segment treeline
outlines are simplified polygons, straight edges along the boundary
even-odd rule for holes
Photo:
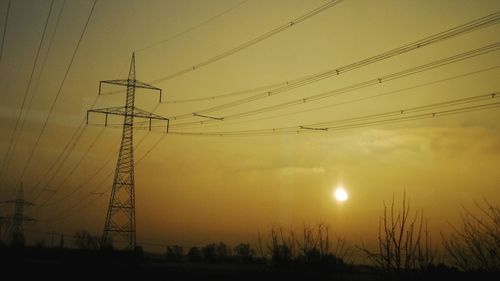
[[[259,234],[258,243],[253,245],[246,243],[241,243],[233,247],[231,247],[222,242],[214,243],[210,243],[202,247],[192,247],[185,253],[184,248],[180,246],[167,246],[165,257],[168,262],[180,262],[184,261],[193,262],[205,262],[209,263],[226,262],[254,263],[267,264],[280,267],[305,266],[328,267],[334,269],[344,266],[345,260],[351,258],[353,248],[347,245],[345,239],[337,238],[333,241],[330,237],[328,227],[322,224],[314,226],[308,225],[304,225],[299,233],[292,229],[273,228],[265,235]]]
[[[362,241],[355,244],[348,244],[346,239],[337,237],[332,239],[328,227],[322,224],[314,225],[304,225],[299,231],[276,226],[263,234],[259,234],[257,243],[253,245],[242,243],[232,248],[221,242],[208,244],[202,247],[192,247],[185,254],[180,246],[167,247],[166,260],[173,262],[187,261],[192,262],[251,262],[262,263],[278,267],[307,267],[326,268],[330,270],[342,270],[354,264],[354,256],[370,261],[372,268],[386,276],[403,276],[433,273],[467,272],[472,273],[500,273],[500,208],[485,200],[480,204],[476,202],[474,210],[463,208],[461,225],[450,225],[452,232],[447,235],[441,234],[440,242],[436,244],[437,239],[428,231],[428,220],[424,215],[423,210],[413,211],[405,193],[398,203],[394,196],[389,204],[383,204],[383,211],[379,218],[378,233],[375,245],[368,246]],[[440,245],[441,251],[437,251]]]
[[[441,234],[441,242],[437,243],[428,230],[428,221],[422,210],[413,211],[405,193],[398,203],[394,196],[389,204],[383,204],[383,210],[379,218],[378,233],[375,244],[368,246],[363,241],[349,245],[346,239],[332,236],[328,227],[324,224],[304,225],[299,229],[293,229],[281,227],[273,227],[265,233],[259,233],[256,244],[242,243],[232,246],[222,242],[212,243],[199,247],[184,248],[180,246],[168,246],[160,259],[172,263],[231,263],[264,265],[276,268],[301,268],[324,272],[342,272],[368,268],[355,265],[354,256],[361,257],[371,262],[369,269],[390,277],[420,276],[437,273],[455,273],[460,272],[496,274],[500,273],[500,207],[486,201],[475,204],[475,210],[463,209],[461,225],[451,225],[452,232],[448,235]],[[79,231],[72,237],[74,246],[81,250],[99,252],[113,250],[101,247],[98,237],[90,235],[87,231]],[[142,250],[139,246],[135,252],[142,255]],[[441,252],[437,250],[439,245],[443,246]],[[7,244],[0,244],[4,249]],[[61,238],[61,249],[64,243]],[[37,248],[43,248],[42,244]]]
[[[260,262],[260,259],[256,256],[254,251],[250,244],[241,243],[233,247],[231,247],[222,242],[217,243],[211,243],[201,247],[192,247],[185,253],[183,247],[174,245],[175,246],[167,246],[165,257],[168,262],[181,262],[185,261],[194,262],[205,262],[209,263],[228,262],[240,262],[244,263],[253,262]]]

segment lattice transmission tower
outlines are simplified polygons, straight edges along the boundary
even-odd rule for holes
[[[15,200],[11,200],[0,202],[3,203],[9,203],[14,204],[14,214],[10,216],[4,217],[0,217],[0,220],[9,224],[9,227],[6,232],[6,241],[13,245],[25,245],[24,222],[31,221],[35,220],[24,215],[24,206],[33,206],[33,203],[29,202],[24,199],[23,185],[21,184],[17,196]]]
[[[135,96],[136,88],[155,90],[159,91],[161,104],[162,94],[161,89],[145,83],[136,80],[135,61],[135,56],[133,53],[129,71],[128,79],[99,81],[99,96],[101,92],[102,83],[122,86],[126,87],[126,99],[125,106],[99,109],[92,109],[87,111],[87,125],[90,113],[105,114],[105,126],[107,126],[108,119],[108,115],[117,115],[124,116],[123,129],[120,149],[116,167],[114,179],[105,222],[101,245],[105,247],[112,245],[115,236],[119,236],[124,239],[126,244],[125,249],[134,250],[136,246],[135,194],[133,136],[134,118],[140,118],[149,119],[149,128],[151,131],[151,124],[152,120],[161,120],[166,122],[166,129],[168,133],[169,119],[135,107]]]

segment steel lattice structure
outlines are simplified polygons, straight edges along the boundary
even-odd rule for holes
[[[13,245],[25,245],[24,227],[23,226],[25,221],[33,221],[35,220],[24,215],[24,206],[33,206],[33,203],[29,202],[24,199],[23,185],[21,184],[17,196],[15,200],[9,200],[0,203],[9,203],[14,204],[14,214],[9,217],[0,217],[2,221],[10,222],[11,223],[9,231],[7,232],[7,236],[6,241],[8,241]]]
[[[112,80],[100,81],[99,88],[99,94],[101,94],[101,87],[103,83],[117,85],[126,87],[126,106],[100,109],[92,109],[87,111],[87,124],[90,113],[105,114],[105,125],[107,125],[108,115],[119,115],[124,116],[123,129],[120,149],[116,167],[114,179],[106,217],[103,235],[101,245],[105,247],[112,245],[114,236],[119,236],[124,239],[127,244],[125,249],[134,250],[136,246],[135,192],[134,169],[133,135],[134,117],[140,118],[149,119],[150,129],[152,120],[162,120],[166,121],[166,127],[168,132],[169,119],[137,108],[135,106],[135,96],[136,88],[142,88],[160,91],[160,103],[161,101],[161,89],[145,83],[136,80],[135,63],[135,56],[133,53],[128,78],[123,80]]]

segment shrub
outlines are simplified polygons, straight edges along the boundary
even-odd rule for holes
[[[423,211],[417,212],[412,216],[410,216],[410,203],[406,198],[404,193],[402,201],[402,209],[396,211],[394,195],[389,213],[384,202],[384,207],[383,216],[379,219],[378,242],[378,250],[373,251],[369,249],[363,244],[359,248],[382,272],[399,274],[404,272],[419,271],[427,271],[431,267],[435,257],[435,249],[432,247],[431,240],[427,227],[427,221],[424,222]]]
[[[476,215],[464,208],[464,213],[462,216],[462,227],[458,229],[454,227],[454,232],[447,238],[443,238],[445,249],[449,255],[453,265],[464,271],[475,271],[500,272],[500,208],[491,204],[485,200],[484,207],[476,203],[476,207],[478,211]]]
[[[174,262],[178,262],[182,261],[183,253],[183,248],[180,246],[175,245],[173,246],[167,246],[166,255],[166,257],[167,261]]]
[[[202,257],[200,249],[197,247],[192,247],[188,252],[188,261],[193,262],[198,262],[202,260]]]

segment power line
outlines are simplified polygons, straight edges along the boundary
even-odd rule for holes
[[[5,42],[5,38],[7,29],[8,19],[10,11],[11,0],[8,0],[4,25],[2,39],[0,47],[0,61],[2,60],[4,44]]]
[[[198,70],[198,69],[220,60],[233,54],[245,49],[279,33],[308,19],[328,9],[343,1],[341,0],[333,0],[307,13],[302,15],[295,19],[253,39],[231,49],[196,64],[192,66],[178,71],[169,75],[161,77],[148,83],[156,84],[164,81],[169,80],[187,73]],[[116,93],[123,92],[123,90],[119,90],[106,93],[104,95],[108,94],[112,94]]]
[[[481,73],[493,70],[499,69],[500,65],[490,67],[449,77],[408,87],[398,89],[374,95],[363,97],[358,98],[351,100],[330,104],[298,111],[284,113],[270,116],[235,122],[228,121],[205,125],[193,127],[189,127],[189,129],[199,129],[201,128],[206,129],[207,127],[211,128],[246,123],[266,120],[309,112],[328,108],[338,106],[355,103],[362,101],[390,95],[397,94],[402,92],[419,88],[432,85],[439,83],[446,82],[451,80]]]
[[[29,111],[33,99],[37,91],[41,76],[45,69],[46,63],[53,45],[54,39],[60,24],[60,20],[61,20],[64,9],[65,8],[66,0],[63,0],[61,7],[59,10],[56,21],[55,26],[49,41],[46,53],[43,60],[42,65],[39,72],[40,72],[35,83],[34,89],[33,91],[33,95],[30,96],[30,99],[28,103],[28,111]]]
[[[29,190],[33,192],[43,183],[41,182],[47,179],[49,183],[56,176],[58,172],[63,166],[65,162],[80,140],[87,127],[80,125],[66,144],[64,148],[58,156],[52,163],[49,169],[43,174],[35,185]],[[69,154],[68,151],[72,151]],[[48,175],[51,174],[51,176]],[[35,201],[37,200],[32,200]]]
[[[104,194],[100,194],[93,200],[88,203],[81,206],[75,205],[63,212],[62,212],[51,219],[46,219],[41,221],[44,222],[50,222],[63,220],[68,218],[75,214],[76,214],[90,207],[94,204],[98,202],[97,199],[104,198]],[[112,175],[112,171],[109,175],[110,176]],[[101,184],[97,185],[100,186]]]
[[[203,132],[188,132],[170,131],[169,134],[180,135],[205,136],[256,136],[265,135],[298,133],[315,131],[316,133],[319,130],[310,130],[311,128],[320,129],[323,131],[332,131],[356,128],[395,122],[424,119],[426,118],[443,116],[481,110],[496,108],[500,107],[500,102],[492,102],[476,105],[423,113],[419,113],[433,109],[480,102],[486,100],[498,99],[500,92],[476,96],[416,107],[363,116],[326,122],[303,125],[274,128],[237,131]]]
[[[51,0],[49,11],[47,16],[45,22],[42,34],[36,53],[35,58],[26,88],[18,115],[16,121],[14,129],[10,136],[9,145],[3,161],[2,169],[0,171],[0,177],[2,177],[4,171],[7,167],[11,157],[13,144],[14,144],[14,140],[18,131],[20,121],[23,114],[26,101],[30,88],[31,84],[35,71],[41,49],[45,36],[48,24],[52,11],[54,0]],[[9,5],[10,7],[10,0]]]
[[[196,29],[208,23],[213,21],[218,18],[236,9],[247,2],[248,2],[248,0],[245,0],[241,1],[235,5],[207,19],[193,26],[179,32],[165,39],[152,44],[135,50],[136,53],[141,52],[146,50],[166,43],[175,39]]]
[[[232,92],[224,94],[215,95],[207,97],[196,98],[192,98],[173,100],[168,100],[164,102],[169,104],[186,103],[203,101],[223,99],[224,98],[229,98],[242,95],[253,93],[260,91],[266,90],[282,86],[286,86],[290,83],[289,81],[285,81],[283,82],[273,83],[268,85],[260,86],[248,89]]]
[[[343,0],[333,0],[317,8],[302,15],[297,18],[268,32],[257,37],[238,46],[234,48],[219,54],[196,64],[192,66],[166,76],[157,79],[150,82],[154,84],[168,80],[199,69],[210,64],[218,61],[231,55],[247,48],[294,26],[328,9],[341,2]]]
[[[56,199],[52,202],[48,201],[44,202],[43,207],[46,206],[51,206],[59,204],[59,203],[64,201],[75,194],[84,187],[91,181],[95,179],[96,175],[103,171],[103,170],[111,161],[118,153],[120,151],[116,151],[97,169],[96,169],[94,173],[91,174],[74,189],[69,192],[69,193],[58,199]],[[107,180],[113,173],[115,171],[113,170],[104,176],[103,181]],[[79,201],[77,204],[80,203]]]
[[[60,23],[61,16],[65,6],[66,0],[64,0],[58,14],[55,26],[48,45],[47,51],[45,55],[36,81],[34,85],[34,88],[30,96],[27,107],[26,112],[29,112],[31,108],[32,102],[37,92],[37,91],[41,76],[45,69],[47,59],[51,50],[55,35]],[[15,151],[19,141],[15,141],[12,150],[12,152],[6,162],[9,163],[14,151]],[[22,118],[22,121],[20,127],[20,131],[22,131],[26,122],[26,118]],[[69,141],[72,142],[74,137],[78,132],[83,124],[83,122]],[[59,157],[52,165],[49,169],[47,173],[51,171],[59,159]],[[64,149],[63,152],[68,148],[69,142]],[[20,137],[20,134],[17,136]],[[38,184],[34,187],[38,186]]]
[[[54,162],[52,166],[53,167],[61,157],[64,153],[65,150],[63,150],[63,151]],[[87,151],[84,155],[79,161],[80,164],[84,159],[88,153],[88,149]],[[91,106],[92,107],[94,107],[97,101],[98,97],[96,97],[96,98]],[[74,173],[72,171],[69,176],[67,176],[61,185]],[[154,107],[153,111],[154,111],[158,108],[159,104],[158,104]],[[85,121],[85,117],[80,125],[81,127],[84,123]],[[71,155],[72,150],[66,155],[65,160],[70,153]],[[39,207],[46,204],[48,202],[47,201],[42,204],[43,205],[38,205]],[[66,147],[71,143],[71,139],[67,144]],[[78,129],[75,131],[75,135],[78,133]],[[56,171],[53,176],[56,174],[57,174],[58,171]],[[53,191],[52,196],[56,193],[54,192]],[[52,168],[47,172],[48,174],[51,169],[52,171]],[[142,141],[142,138],[141,141],[140,140],[139,145]],[[78,163],[76,167],[78,167],[79,164]],[[74,171],[76,168],[72,170]],[[40,184],[40,182],[36,185]],[[81,186],[83,187],[83,183]]]
[[[33,187],[30,191],[34,191],[42,182],[44,180],[48,177],[48,175],[52,173],[52,177],[54,177],[62,167],[63,164],[72,152],[73,152],[76,145],[80,140],[83,134],[83,131],[86,130],[87,126],[85,126],[85,118],[82,121],[74,132],[70,139],[66,144],[64,148],[54,160],[50,166],[44,174]],[[95,98],[93,105],[97,102],[98,97]],[[72,142],[73,144],[72,149],[69,149]],[[55,166],[58,165],[58,168]]]
[[[72,206],[55,217],[55,218],[47,220],[43,220],[44,222],[51,221],[56,221],[65,219],[86,209],[97,202],[98,199],[103,198],[104,193],[98,192],[98,190],[106,180],[107,180],[112,176],[114,171],[110,171],[103,179],[99,184],[97,184],[95,189],[88,193],[86,197],[81,200],[76,204]],[[148,156],[151,152],[153,150],[159,145],[166,135],[162,135],[155,143],[136,163],[138,166],[144,158]],[[86,199],[91,197],[91,195],[99,195],[93,199],[89,202],[79,207],[79,203],[83,203]],[[137,148],[144,138],[138,143]]]
[[[92,149],[93,148],[94,148],[96,144],[104,133],[104,128],[101,128],[99,132],[91,143],[87,148],[73,168],[66,176],[58,185],[60,186],[64,185],[67,181],[74,173],[86,158],[89,154]]]
[[[223,11],[222,12],[207,19],[198,24],[176,33],[173,35],[165,39],[147,46],[134,50],[134,52],[138,53],[157,46],[164,44],[184,35],[210,22],[215,20],[220,17],[234,10],[249,1],[247,0],[243,0],[237,4]],[[118,76],[121,76],[121,74],[128,64],[128,60],[124,60],[122,69]],[[122,90],[118,90],[111,93],[103,93],[103,95],[111,94],[118,92],[122,92]]]
[[[73,174],[87,156],[90,151],[103,134],[104,129],[103,127],[90,144],[77,162],[77,163],[58,186],[64,185],[66,182]],[[76,141],[72,147],[70,152],[68,152],[56,171],[53,174],[47,181],[38,194],[32,201],[36,202],[43,192],[48,188],[50,184],[58,174],[61,169],[66,161],[74,150],[76,146]],[[54,189],[49,197],[50,198],[60,189]],[[36,205],[38,206],[44,205],[42,204]]]
[[[220,107],[233,106],[273,95],[279,92],[283,92],[289,90],[328,78],[383,60],[427,46],[483,28],[500,23],[500,12],[496,12],[491,14],[452,28],[385,52],[347,65],[308,75],[297,78],[240,91],[200,98],[191,98],[165,101],[168,103],[181,103],[202,101],[233,97],[259,91],[263,92],[251,97],[207,109],[199,110],[196,112],[205,113],[218,109]],[[175,119],[179,119],[188,117],[192,117],[192,113],[188,113],[172,117]],[[264,90],[274,89],[270,91],[264,91]]]
[[[68,180],[74,173],[79,167],[83,161],[87,156],[91,150],[95,145],[102,135],[104,131],[104,128],[101,128],[101,129],[97,136],[96,137],[87,148],[76,164],[72,169],[58,185],[58,188],[54,190],[48,198],[42,203],[37,206],[37,207],[41,208],[42,207],[48,202],[49,202],[52,197],[58,192],[61,187],[65,185]],[[47,182],[46,186],[48,186],[49,182]]]
[[[402,78],[450,64],[481,55],[496,51],[500,49],[500,43],[495,43],[449,57],[394,73],[368,80],[345,87],[306,97],[270,106],[263,107],[249,111],[237,113],[221,117],[224,121],[272,111],[303,104],[314,101],[350,92],[367,87],[384,83],[390,81]],[[171,127],[183,127],[204,124],[208,124],[222,121],[209,119],[201,121],[172,124]]]
[[[79,166],[86,157],[91,149],[95,144],[103,132],[102,129],[99,134],[80,159],[77,164],[72,170],[59,185],[59,187],[65,184],[65,183],[74,172]],[[92,178],[93,174],[82,184],[80,184],[72,193],[62,199],[66,199],[72,195],[77,191],[86,185]],[[54,192],[53,192],[50,198],[41,204],[36,206],[37,208],[45,206],[50,199],[59,189],[59,188]],[[140,146],[148,134],[142,137],[134,147],[135,149]],[[105,161],[104,165],[95,172],[99,173],[112,159],[112,157]],[[96,98],[90,108],[94,107],[97,100],[99,96]],[[152,111],[154,111],[158,108],[159,104],[157,104]],[[60,202],[64,200],[61,199],[54,203]],[[117,152],[112,155],[119,154]],[[144,158],[143,156],[138,162]],[[71,140],[67,145],[67,147],[70,142],[71,144]],[[84,120],[81,122],[85,122],[85,118]],[[60,157],[63,153],[58,156]],[[139,121],[135,123],[140,123]],[[107,126],[112,126],[111,124]],[[76,134],[78,130],[74,133]],[[109,174],[111,175],[113,171]],[[46,186],[49,184],[47,182]],[[71,152],[68,154],[71,154],[72,150]]]
[[[410,121],[423,119],[434,118],[434,117],[451,115],[476,111],[498,108],[500,107],[500,102],[495,102],[497,103],[492,103],[472,106],[440,111],[433,112],[420,114],[414,116],[400,117],[393,118],[353,124],[336,126],[326,127],[326,129],[331,131],[335,130],[350,129],[377,125],[395,123],[403,121]]]
[[[48,44],[47,51],[42,62],[42,64],[40,68],[39,74],[34,85],[34,87],[31,95],[30,95],[27,107],[26,112],[29,112],[31,109],[32,103],[35,96],[36,96],[40,80],[41,77],[45,69],[46,63],[50,52],[52,48],[53,42],[59,26],[61,17],[65,6],[66,0],[63,0],[63,2],[58,14],[56,21],[55,27]],[[22,118],[22,121],[20,127],[20,131],[22,131],[24,127],[26,120],[26,118]],[[17,140],[14,144],[13,150],[14,152],[18,143]]]
[[[54,109],[57,101],[62,91],[65,82],[70,70],[75,58],[80,45],[83,39],[86,30],[89,23],[95,7],[97,0],[94,0],[93,4],[85,24],[70,61],[56,95],[52,103],[41,130],[32,149],[26,162],[22,170],[20,178],[23,178],[35,152],[38,146],[40,140],[42,136],[45,131],[46,127]]]
[[[487,94],[448,101],[428,105],[409,108],[398,110],[391,111],[380,114],[375,114],[358,117],[339,120],[324,122],[310,124],[307,126],[331,126],[337,124],[342,124],[360,121],[373,119],[384,118],[390,116],[397,116],[405,114],[417,113],[430,110],[460,105],[495,99],[498,93],[494,93],[490,94]],[[489,104],[484,105],[489,107]]]
[[[98,198],[103,198],[104,192],[100,193],[96,192],[108,179],[110,179],[114,172],[114,169],[105,175],[105,176],[96,186],[94,190],[89,192],[86,196],[70,207],[56,215],[53,219],[42,220],[46,222],[49,221],[55,221],[64,219],[84,210],[89,207],[93,204],[96,203]],[[93,196],[97,195],[91,202],[85,203],[85,200]],[[80,204],[84,203],[83,205]]]
[[[49,204],[49,203],[44,201],[43,206],[50,205],[54,205],[65,200],[73,195],[82,188],[86,186],[91,180],[95,178],[96,175],[103,171],[103,170],[110,161],[117,155],[119,151],[115,151],[117,152],[112,153],[108,159],[100,166],[96,169],[94,173],[92,173],[73,190],[65,196],[54,201]],[[141,138],[134,147],[134,149],[137,149],[144,141],[149,134],[149,132]],[[103,180],[104,181],[109,178],[109,176],[115,171],[113,170],[111,171],[110,171],[109,175],[105,176]],[[94,192],[98,190],[97,189],[95,189],[90,192]],[[60,188],[59,186],[58,191]]]
[[[180,132],[170,131],[169,134],[191,136],[258,136],[282,134],[290,134],[320,132],[330,132],[357,128],[425,119],[489,109],[500,108],[500,102],[492,102],[469,106],[465,106],[449,109],[445,109],[440,111],[426,112],[430,110],[480,102],[486,100],[498,99],[500,92],[475,96],[422,106],[409,108],[381,113],[319,123],[312,124],[286,127],[243,131],[207,132]],[[102,195],[85,204],[78,206],[79,203],[83,202],[92,195],[92,191],[86,197],[76,204],[64,211],[54,218],[49,220],[41,220],[47,222],[61,220],[69,217],[89,207],[97,201]],[[163,135],[143,156],[139,161],[145,158],[163,139],[166,135]],[[104,181],[102,181],[93,192],[97,190]],[[112,171],[109,175],[111,177]]]
[[[166,136],[166,134],[164,135],[162,135],[153,145],[150,149],[146,151],[146,152],[142,157],[137,160],[136,165],[137,166],[155,149],[163,140]]]
[[[93,179],[94,179],[97,174],[101,172],[108,163],[117,155],[119,151],[116,151],[109,159],[105,161],[103,165],[101,166],[84,181],[73,190],[69,194],[50,203],[48,201],[44,202],[42,207],[50,205],[54,205],[64,201],[68,198],[75,194],[79,190],[85,186]],[[96,186],[96,188],[92,189],[85,197],[80,200],[75,204],[69,208],[60,213],[60,215],[66,214],[77,208],[82,202],[96,193],[105,181],[109,179],[113,174],[115,170],[110,170],[102,179]],[[149,134],[149,132],[141,138],[134,147],[135,150],[141,145]]]
[[[420,119],[438,115],[453,114],[471,111],[487,109],[496,107],[498,104],[488,104],[471,107],[467,107],[456,109],[423,114],[423,115],[399,117],[398,118],[379,120],[372,120],[371,123],[352,124],[339,126],[332,126],[323,129],[327,130],[333,130],[353,128],[361,126],[376,125],[383,123],[395,122]],[[187,132],[170,132],[174,134],[187,135],[200,135],[223,136],[252,135],[260,135],[282,133],[294,133],[307,131],[310,128],[318,124],[306,125],[308,126],[290,127],[259,130],[228,132],[209,132],[205,133]],[[438,107],[454,105],[467,102],[476,102],[480,99],[484,99],[489,98],[489,95],[482,95],[482,96],[464,100],[460,100],[450,101],[446,103],[434,104],[429,106],[403,110],[405,113],[425,110]],[[79,206],[72,206],[68,213],[72,214],[78,212],[75,210],[83,210],[88,206],[86,205],[76,209]],[[160,143],[163,138],[160,138],[150,150],[148,150],[141,160],[146,156]],[[385,113],[378,116],[368,116],[373,119],[376,118],[384,117],[389,114]],[[367,117],[360,118],[357,120],[363,120],[370,119]],[[466,52],[467,55],[475,54],[475,52]],[[417,67],[417,69],[421,71],[423,67]],[[457,59],[457,56],[452,56],[451,58]],[[485,50],[484,48],[480,48],[477,50]],[[391,116],[395,114],[395,112],[391,112]],[[437,62],[443,62],[443,59]],[[340,121],[331,121],[335,123]],[[398,115],[401,111],[397,111]],[[402,71],[406,73],[409,71]],[[462,56],[458,56],[459,59]],[[341,121],[346,122],[346,120]]]
[[[378,114],[364,116],[321,123],[317,123],[305,126],[276,128],[271,129],[228,132],[210,132],[206,133],[186,132],[171,132],[169,133],[180,135],[211,136],[238,136],[280,134],[285,134],[316,131],[330,131],[348,129],[407,121],[415,120],[481,110],[500,107],[500,102],[490,103],[458,108],[444,110],[427,113],[405,116],[409,113],[416,113],[432,109],[459,105],[476,102],[497,97],[498,92],[495,93],[448,101],[434,104]],[[72,206],[71,208],[64,212],[54,220],[59,220],[77,213],[85,209],[97,201],[98,197],[92,201],[84,205],[77,209],[77,205]],[[163,136],[141,159],[148,155],[161,141]],[[331,125],[328,127],[320,128],[314,127],[320,125]],[[404,117],[392,117],[391,116],[404,114]],[[362,121],[364,122],[352,123],[357,121]],[[333,124],[338,124],[340,125],[330,126]],[[390,118],[380,119],[386,117]]]

